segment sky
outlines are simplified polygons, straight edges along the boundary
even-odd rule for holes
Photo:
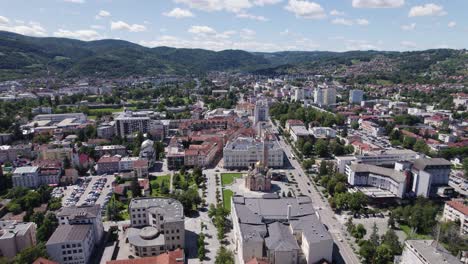
[[[46,37],[64,37],[88,41],[109,38],[126,40],[149,47],[164,46],[184,48],[200,48],[213,50],[236,49],[267,52],[291,50],[312,51],[316,50],[337,51],[360,50],[421,50],[435,48],[447,48],[462,49],[468,47],[468,0],[13,0],[0,0],[0,29],[31,36]]]

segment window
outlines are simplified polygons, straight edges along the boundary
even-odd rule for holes
[[[78,252],[81,253],[82,253],[82,249],[79,249]]]
[[[164,219],[162,215],[160,215],[160,220],[162,221]]]

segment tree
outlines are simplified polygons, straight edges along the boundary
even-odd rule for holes
[[[396,234],[394,230],[390,229],[382,236],[382,244],[388,245],[391,250],[393,255],[400,255],[402,252],[402,247]]]
[[[320,164],[319,173],[320,176],[323,176],[329,174],[327,163],[325,160],[322,160]]]
[[[343,182],[339,182],[335,185],[334,192],[337,193],[344,193],[346,191],[346,187],[344,183]]]
[[[414,151],[422,153],[427,154],[430,152],[429,146],[426,144],[424,140],[417,140],[413,147],[413,149]]]
[[[347,229],[348,232],[351,233],[352,233],[356,226],[354,224],[352,220],[352,217],[349,217],[345,225]]]
[[[361,239],[365,236],[367,232],[365,228],[362,224],[358,224],[354,230],[353,231],[353,236],[358,239]]]
[[[235,263],[234,258],[234,256],[232,252],[228,250],[223,246],[221,246],[217,253],[215,261],[215,264],[233,264]]]
[[[38,241],[47,242],[47,241],[56,229],[57,228],[59,223],[58,222],[54,213],[48,213],[45,217],[43,222],[41,226],[37,229],[37,237]]]
[[[395,227],[395,220],[393,214],[394,213],[390,213],[389,219],[388,220],[388,224],[389,228],[394,229]]]
[[[41,257],[46,258],[48,257],[46,248],[44,243],[40,243],[35,246],[30,247],[25,249],[15,256],[13,263],[16,264],[33,263],[37,258]]]
[[[467,157],[463,159],[463,163],[464,175],[468,175],[468,157]]]
[[[303,146],[302,151],[304,155],[308,156],[312,155],[313,151],[313,144],[311,142],[307,141]]]
[[[372,243],[377,247],[380,243],[380,239],[378,233],[378,228],[375,222],[374,221],[372,228],[372,232],[369,238],[369,241]]]
[[[328,145],[326,141],[322,139],[320,139],[316,142],[315,146],[315,150],[316,154],[320,157],[328,157],[329,155]]]
[[[369,241],[368,240],[364,240],[359,244],[360,248],[359,250],[359,254],[363,259],[363,263],[369,264],[373,263],[374,255],[375,257],[376,250],[375,246]]]
[[[131,181],[130,188],[131,191],[134,198],[143,196],[142,195],[142,189],[138,181],[138,179],[137,177],[133,177]]]
[[[389,263],[393,263],[394,255],[391,249],[388,245],[384,244],[381,245],[376,248],[375,264],[376,263],[380,263],[384,264]]]
[[[197,242],[198,250],[198,257],[201,262],[205,257],[206,253],[205,246],[205,236],[203,232],[199,235]]]

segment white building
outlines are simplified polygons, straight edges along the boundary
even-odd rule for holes
[[[100,205],[94,205],[92,206],[80,206],[62,207],[56,214],[57,219],[60,225],[91,225],[95,244],[99,244],[103,236],[104,232],[101,213]]]
[[[36,245],[36,224],[32,222],[25,222],[19,223],[15,221],[0,221],[0,256],[10,259],[14,258],[18,253],[25,249]]]
[[[255,103],[254,114],[254,125],[258,123],[259,122],[268,120],[268,109],[269,111],[268,102],[265,100],[260,100]]]
[[[363,189],[364,193],[371,196],[386,196],[384,197],[394,196],[402,199],[407,191],[406,189],[407,174],[396,170],[367,164],[356,163],[346,166],[346,174],[349,184],[355,186],[369,186],[376,187],[380,190],[374,192]],[[384,190],[388,192],[380,191]]]
[[[447,160],[440,158],[433,158],[431,159],[425,158],[415,160],[412,167],[413,179],[413,192],[418,196],[430,197],[436,195],[439,187],[443,187],[448,186],[450,172],[451,170],[451,163]]]
[[[117,136],[123,137],[127,136],[132,135],[139,132],[143,133],[143,134],[148,132],[150,128],[150,114],[145,111],[139,112],[126,111],[121,113],[114,119],[115,123],[115,131]]]
[[[406,240],[404,246],[403,252],[401,257],[398,263],[403,264],[442,264],[440,263],[449,264],[462,264],[462,262],[452,255],[434,240]]]
[[[335,138],[336,136],[336,130],[333,129],[328,127],[310,127],[309,130],[315,138]]]
[[[259,161],[263,162],[265,157],[265,149],[268,157],[267,156],[268,167],[279,168],[283,166],[284,162],[284,153],[277,141],[262,141],[249,137],[239,137],[227,143],[223,150],[224,168],[248,168],[254,165]]]
[[[47,252],[51,260],[64,264],[85,264],[89,263],[95,244],[91,225],[59,225],[47,242],[46,245]]]
[[[143,257],[150,256],[154,253],[163,252],[179,248],[183,249],[185,246],[185,231],[183,207],[179,201],[171,198],[139,198],[132,199],[129,205],[130,222],[131,226],[127,232],[127,236],[130,246],[130,250],[137,256]]]
[[[232,208],[231,212],[233,227],[235,249],[239,263],[246,263],[253,259],[266,259],[268,263],[317,263],[324,260],[332,263],[333,241],[332,237],[318,218],[309,197],[281,198],[274,194],[261,198],[250,198],[239,196],[232,197]]]
[[[312,135],[312,133],[308,131],[305,127],[306,126],[294,126],[290,128],[290,135],[293,141],[296,142],[300,138],[306,139]]]
[[[360,105],[363,100],[363,98],[364,92],[362,90],[354,89],[355,90],[351,90],[349,94],[349,103],[352,104],[358,104]]]
[[[301,101],[305,98],[304,93],[304,89],[299,87],[295,87],[294,92],[293,100],[297,101],[295,102],[299,102]]]
[[[463,202],[465,201],[461,200],[453,200],[445,203],[443,214],[443,220],[446,221],[459,221],[460,223],[460,231],[461,235],[467,235],[468,233],[468,205]]]
[[[19,167],[14,170],[12,177],[13,187],[19,187],[34,188],[40,185],[39,172],[39,167],[35,166],[26,166],[24,167]]]

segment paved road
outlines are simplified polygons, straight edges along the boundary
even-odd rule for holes
[[[296,159],[290,159],[292,152],[291,146],[286,143],[284,137],[280,137],[280,143],[293,168],[289,170],[294,176],[302,193],[311,197],[314,205],[320,215],[321,221],[327,225],[337,247],[343,261],[347,264],[360,263],[360,262],[350,246],[345,239],[343,226],[335,219],[333,210],[330,208],[326,199],[322,197],[320,193],[313,187],[314,183],[309,180],[299,163]],[[333,253],[336,255],[337,251]]]

